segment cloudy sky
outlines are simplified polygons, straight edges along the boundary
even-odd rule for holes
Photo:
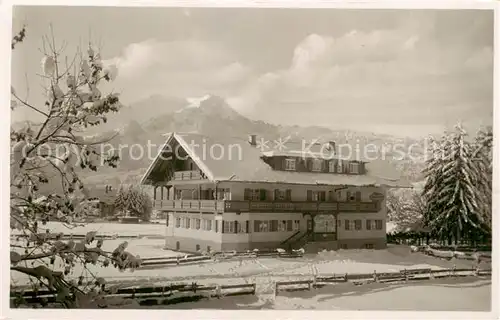
[[[491,11],[468,10],[439,10],[256,9],[108,8],[76,7],[17,7],[14,13],[13,29],[27,23],[28,39],[13,52],[13,84],[18,92],[24,92],[29,82],[29,99],[38,103],[42,96],[41,82],[36,75],[40,70],[42,36],[48,32],[51,22],[58,40],[67,42],[67,55],[72,56],[76,47],[88,43],[89,38],[100,46],[103,58],[119,66],[119,75],[112,88],[122,93],[123,102],[131,103],[154,94],[181,97],[196,97],[211,93],[223,96],[237,111],[252,118],[282,124],[313,125],[416,136],[440,132],[460,120],[474,131],[478,126],[492,123],[493,97],[493,16]],[[12,120],[19,120],[30,115],[16,110]]]

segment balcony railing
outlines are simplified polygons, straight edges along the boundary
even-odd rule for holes
[[[302,213],[309,212],[313,213],[318,212],[333,212],[337,211],[342,212],[378,212],[380,209],[378,203],[374,202],[314,202],[308,201],[298,202],[290,201],[286,202],[278,201],[249,201],[227,200],[155,200],[155,208],[161,210],[183,211],[198,212],[196,211],[209,212],[216,212],[220,213],[225,212],[298,212]]]
[[[174,180],[199,180],[204,179],[200,171],[178,171],[174,172]]]
[[[155,204],[155,209],[162,210],[180,211],[191,212],[216,212],[220,213],[224,212],[224,201],[220,200],[157,200],[153,203]]]

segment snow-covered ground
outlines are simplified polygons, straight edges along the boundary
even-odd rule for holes
[[[156,223],[127,224],[117,223],[87,223],[83,226],[78,226],[73,228],[69,228],[58,222],[49,222],[45,225],[39,225],[40,232],[44,232],[47,228],[52,233],[57,233],[62,232],[65,234],[73,234],[78,235],[85,234],[90,231],[96,231],[100,235],[114,235],[135,237],[140,236],[165,237],[165,220],[155,220]],[[11,235],[22,234],[17,230],[12,230]]]
[[[310,291],[280,293],[277,297],[270,295],[231,297],[226,297],[222,299],[203,300],[195,303],[185,303],[154,308],[185,309],[268,309],[291,310],[301,309],[314,310],[334,310],[351,311],[370,310],[393,311],[479,311],[488,312],[491,308],[491,281],[472,278],[454,279],[444,279],[414,283],[389,285],[376,283],[357,286],[350,284],[337,284]]]
[[[143,269],[121,272],[112,267],[88,266],[88,270],[98,277],[105,277],[108,281],[115,282],[131,281],[143,284],[152,283],[156,284],[176,282],[190,282],[195,281],[201,284],[211,284],[215,283],[232,284],[247,282],[256,282],[259,290],[265,292],[271,289],[274,281],[304,278],[311,278],[313,274],[324,275],[352,273],[391,272],[412,268],[450,268],[454,265],[458,268],[472,268],[473,261],[453,259],[449,261],[439,259],[419,253],[410,253],[410,248],[403,246],[390,246],[385,250],[340,250],[336,252],[325,252],[314,255],[307,255],[302,258],[265,258],[222,261],[214,261],[198,264],[162,267],[155,269]],[[129,251],[142,257],[151,257],[156,256],[150,247],[155,240],[145,239],[129,240],[130,245]],[[17,285],[29,283],[28,277],[17,272],[11,272],[12,279]],[[76,266],[68,278],[76,278],[82,274],[81,266]],[[156,248],[157,254],[170,255],[177,255],[177,253]],[[105,246],[113,247],[121,241],[118,240],[103,241]],[[61,262],[56,260],[55,269],[62,270]],[[156,244],[161,247],[161,242]]]

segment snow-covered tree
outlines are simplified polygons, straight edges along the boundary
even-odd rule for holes
[[[425,210],[425,203],[421,194],[421,190],[409,189],[399,189],[388,192],[387,198],[388,220],[396,225],[395,232],[420,232],[425,231],[423,221]]]
[[[34,290],[43,287],[56,291],[58,303],[67,308],[82,307],[95,307],[104,303],[103,293],[107,282],[101,278],[95,278],[87,268],[87,264],[113,265],[121,270],[138,267],[141,262],[139,258],[126,251],[126,242],[110,253],[102,249],[102,240],[96,238],[96,232],[89,232],[83,241],[68,240],[64,233],[55,234],[45,226],[47,221],[57,221],[71,229],[80,216],[87,213],[79,208],[88,197],[88,192],[78,174],[86,170],[96,171],[102,165],[115,167],[118,159],[114,154],[100,152],[101,141],[88,141],[84,135],[86,127],[106,122],[106,114],[120,110],[119,96],[113,93],[103,94],[98,88],[102,80],[110,81],[109,72],[104,71],[99,53],[90,44],[85,53],[78,54],[70,61],[64,57],[63,48],[57,47],[52,31],[50,36],[43,38],[42,80],[47,90],[45,105],[36,105],[22,98],[12,88],[11,99],[14,112],[19,108],[25,108],[36,112],[41,118],[41,122],[32,122],[20,128],[11,128],[10,198],[10,226],[17,235],[17,239],[11,239],[10,266],[12,279],[16,279],[16,274],[28,278]],[[25,40],[26,32],[24,28],[12,39],[12,49]],[[75,265],[81,265],[82,274],[74,275]],[[21,296],[14,299],[14,307],[24,302]]]
[[[116,197],[114,203],[115,209],[120,212],[126,210],[128,206],[128,200],[127,198],[128,190],[127,190],[122,186],[120,186]]]
[[[445,238],[453,237],[457,243],[464,237],[469,237],[472,232],[481,230],[485,225],[485,217],[481,214],[480,193],[479,185],[486,178],[473,158],[474,147],[468,138],[467,133],[459,123],[453,132],[443,135],[441,139],[433,141],[429,159],[425,170],[426,180],[423,192],[426,204],[424,219],[425,225],[430,228],[435,235]]]
[[[153,209],[152,199],[146,191],[139,187],[134,186],[130,186],[127,188],[121,186],[118,193],[117,197],[115,201],[115,208],[116,208],[123,213],[128,212],[133,216],[138,217],[145,221],[149,221],[150,220]]]
[[[473,156],[473,160],[478,167],[478,170],[480,174],[477,184],[480,209],[479,214],[483,216],[487,232],[491,231],[492,227],[492,184],[493,172],[492,163],[493,155],[492,151],[493,145],[493,136],[492,127],[490,126],[478,131],[474,144]]]

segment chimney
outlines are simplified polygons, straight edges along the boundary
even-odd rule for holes
[[[257,144],[257,135],[253,134],[249,135],[249,144],[253,146],[256,146]]]

